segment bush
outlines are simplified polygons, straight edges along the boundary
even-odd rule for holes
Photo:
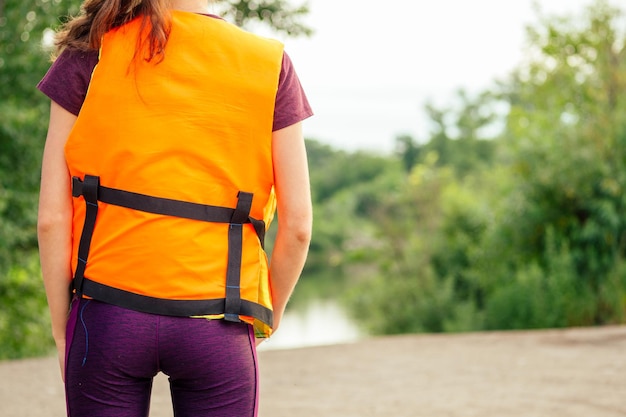
[[[0,298],[4,304],[0,310],[0,360],[35,356],[49,353],[54,345],[50,331],[49,316],[37,258],[35,254],[25,262],[25,266],[9,268],[7,275],[0,276]]]

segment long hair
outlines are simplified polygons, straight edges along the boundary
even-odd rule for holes
[[[137,40],[135,56],[142,55],[145,60],[150,61],[156,57],[158,61],[162,60],[170,31],[170,16],[169,0],[85,0],[81,7],[81,13],[64,24],[56,36],[56,53],[58,54],[65,49],[70,49],[86,51],[100,49],[102,36],[111,29],[121,26],[138,17],[142,18],[140,36]]]

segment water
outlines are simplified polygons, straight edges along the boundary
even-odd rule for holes
[[[365,336],[336,301],[328,300],[311,300],[303,308],[293,309],[288,308],[282,320],[279,331],[267,341],[260,345],[259,350],[284,349],[354,342]]]

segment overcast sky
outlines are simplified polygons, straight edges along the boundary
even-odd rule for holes
[[[521,59],[525,37],[525,26],[534,21],[533,0],[384,0],[308,0],[312,12],[304,21],[316,31],[310,39],[283,39],[316,114],[304,124],[305,135],[347,150],[363,149],[387,151],[392,149],[396,135],[406,133],[422,139],[428,130],[421,110],[426,99],[443,105],[449,102],[458,88],[476,92],[489,87],[495,79],[505,76]],[[544,12],[579,15],[592,0],[539,0],[538,4]],[[622,4],[623,0],[613,0],[611,4]]]

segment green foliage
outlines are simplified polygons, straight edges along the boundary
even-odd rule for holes
[[[61,11],[58,1],[47,1],[25,2],[14,0],[6,0],[0,4],[0,94],[3,98],[0,104],[0,279],[4,278],[6,270],[36,249],[35,230],[36,205],[41,151],[45,134],[47,106],[43,97],[34,89],[49,65],[47,55],[42,46],[42,40],[46,29],[55,22],[53,16]]]
[[[377,263],[377,269],[370,272],[370,278],[354,288],[348,299],[353,310],[366,319],[366,328],[373,333],[398,333],[422,331],[442,331],[451,312],[452,290],[451,285],[441,287],[429,264],[436,242],[432,241],[433,232],[440,227],[441,215],[436,209],[444,187],[451,178],[450,173],[435,169],[436,155],[432,153],[426,164],[415,166],[410,175],[406,177],[400,187],[380,191],[378,203],[370,210],[369,216],[376,226],[373,230],[375,239],[368,249]]]
[[[506,140],[511,154],[512,170],[520,186],[510,196],[517,204],[517,225],[507,232],[516,237],[515,244],[524,248],[524,257],[519,261],[537,262],[544,271],[548,269],[552,254],[545,238],[549,230],[554,245],[558,248],[567,247],[581,298],[586,291],[593,297],[599,297],[609,275],[625,254],[626,220],[624,216],[626,179],[624,137],[626,101],[614,93],[626,87],[626,56],[623,39],[616,27],[618,11],[600,1],[587,11],[588,19],[581,28],[568,26],[566,21],[546,20],[545,27],[530,31],[536,49],[540,52],[539,57],[517,73],[505,94],[511,103]],[[567,319],[577,324],[606,323],[608,319],[598,306],[590,316]]]
[[[3,307],[0,311],[0,359],[13,358],[44,353],[49,349],[51,341],[49,334],[44,291],[39,275],[36,252],[36,211],[41,155],[45,133],[48,108],[44,99],[36,90],[35,86],[48,67],[48,54],[41,45],[45,29],[55,24],[55,16],[62,10],[58,1],[45,1],[25,2],[14,0],[0,1],[0,102],[0,302]]]
[[[368,218],[377,205],[381,195],[400,185],[398,179],[402,177],[402,170],[397,161],[384,157],[364,152],[351,154],[341,151],[334,151],[329,146],[320,144],[314,141],[307,141],[307,148],[311,177],[311,185],[314,207],[313,239],[304,274],[305,279],[310,275],[323,273],[338,277],[346,276],[346,267],[365,262],[369,252],[367,248],[377,244],[372,234],[372,222]]]
[[[593,309],[593,298],[586,287],[580,285],[571,254],[568,248],[564,246],[560,251],[550,245],[547,266],[541,266],[534,262],[517,269],[512,279],[498,285],[489,298],[486,307],[486,329],[512,329],[558,327],[563,327],[588,322],[589,316]],[[548,240],[553,241],[553,233],[548,233]]]
[[[53,341],[49,329],[50,324],[45,297],[42,293],[41,282],[33,278],[39,274],[39,266],[36,254],[32,254],[27,259],[23,259],[19,266],[9,268],[0,281],[0,297],[3,307],[0,311],[0,360],[20,358],[26,356],[40,355],[50,352],[53,345]]]
[[[355,290],[349,293],[348,300],[353,311],[365,318],[363,326],[369,332],[375,334],[395,334],[421,332],[441,332],[447,330],[447,324],[455,314],[454,295],[450,283],[440,283],[429,271],[420,271],[414,270],[411,275],[395,275],[389,274],[379,275],[361,285]]]
[[[433,152],[437,154],[437,165],[451,167],[460,177],[485,166],[490,166],[495,157],[496,147],[496,141],[490,140],[496,129],[497,115],[497,102],[492,94],[487,92],[471,98],[464,90],[460,90],[457,94],[455,106],[440,109],[429,103],[425,107],[426,112],[430,119],[432,130],[429,140],[423,144],[416,143],[414,139],[406,134],[396,138],[396,153],[401,159],[406,170],[410,171],[415,164],[423,162],[425,157]]]
[[[599,0],[578,20],[542,16],[540,25],[529,29],[529,57],[507,81],[502,81],[493,90],[472,98],[460,92],[458,108],[440,109],[426,106],[434,127],[429,141],[420,145],[409,137],[398,137],[397,155],[409,175],[397,192],[385,196],[372,217],[380,244],[374,271],[359,281],[348,300],[358,318],[375,333],[538,328],[624,323],[626,312],[626,288],[623,268],[626,251],[626,100],[621,92],[626,89],[626,39],[620,11]],[[486,131],[501,125],[503,131],[489,140]],[[502,119],[496,109],[508,108]]]
[[[228,0],[220,2],[223,10],[222,14],[228,17],[232,17],[234,22],[238,25],[245,27],[248,22],[260,22],[280,32],[283,32],[290,36],[310,36],[312,33],[312,29],[301,23],[299,19],[308,14],[309,10],[307,3],[297,6],[292,6],[290,1],[283,0]]]

